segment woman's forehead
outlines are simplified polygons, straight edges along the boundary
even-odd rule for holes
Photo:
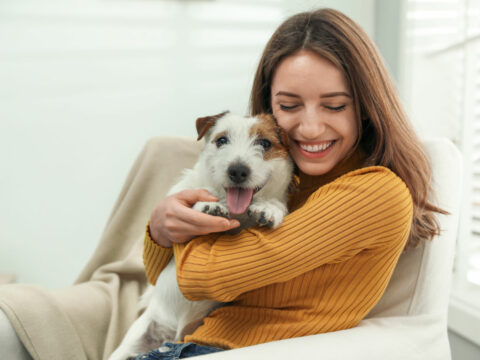
[[[271,95],[276,96],[278,91],[282,93],[277,95],[293,96],[310,90],[317,92],[319,96],[323,96],[330,97],[342,95],[350,96],[349,87],[343,72],[327,59],[311,51],[301,51],[282,60],[275,70],[271,86],[274,91]]]

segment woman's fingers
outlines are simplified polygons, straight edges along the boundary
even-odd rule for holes
[[[183,243],[190,240],[195,236],[218,232],[223,232],[237,227],[241,224],[236,220],[228,219],[222,217],[209,215],[192,209],[192,206],[199,201],[210,202],[218,202],[217,198],[204,189],[198,190],[185,190],[168,197],[158,204],[151,215],[150,222],[150,233],[154,241],[163,246],[170,247],[172,243]]]
[[[213,195],[205,189],[193,189],[191,190],[184,190],[174,195],[178,200],[182,202],[191,207],[196,203],[200,201],[211,202],[215,202],[219,199]]]
[[[184,208],[181,214],[179,214],[179,218],[185,221],[191,223],[195,227],[202,231],[201,234],[207,234],[213,232],[219,232],[226,231],[239,226],[238,220],[230,219],[225,218],[220,216],[215,216],[207,214],[194,210],[190,208]]]
[[[170,229],[170,234],[175,238],[175,242],[182,243],[190,240],[195,236],[205,235],[216,232],[221,232],[229,230],[235,228],[240,224],[233,222],[238,222],[237,220],[233,220],[223,219],[228,221],[226,223],[222,223],[215,225],[194,225],[189,222],[178,221],[178,223]],[[196,234],[193,236],[185,234]]]
[[[238,220],[228,219],[223,217],[210,215],[192,209],[192,208],[181,206],[173,208],[175,214],[171,219],[178,219],[183,224],[189,224],[188,230],[196,231],[191,234],[198,235],[202,235],[214,232],[220,232],[229,230],[237,227],[240,225]],[[179,222],[178,226],[180,226]]]
[[[217,216],[209,215],[192,209],[191,207],[196,203],[200,201],[209,202],[217,202],[218,198],[214,196],[204,189],[196,189],[192,190],[185,190],[173,195],[180,203],[183,203],[188,206],[176,206],[172,209],[174,213],[170,214],[173,217],[177,217],[182,220],[199,228],[203,229],[201,234],[196,234],[198,235],[216,232],[226,231],[239,226],[239,222],[236,220],[232,220]],[[181,205],[177,203],[176,205]]]

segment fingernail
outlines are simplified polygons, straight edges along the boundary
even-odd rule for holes
[[[240,226],[240,222],[237,220],[231,220],[230,224],[232,227],[236,227]]]

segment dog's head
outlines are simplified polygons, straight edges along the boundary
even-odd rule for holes
[[[278,126],[274,117],[268,114],[261,114],[254,117],[244,117],[225,112],[217,115],[199,118],[196,123],[199,140],[205,137],[205,146],[201,156],[202,165],[208,169],[210,181],[219,194],[225,193],[226,202],[232,214],[240,214],[246,211],[254,196],[278,196],[277,191],[284,191],[283,183],[290,183],[291,175],[291,163],[287,146],[288,140],[284,131]]]

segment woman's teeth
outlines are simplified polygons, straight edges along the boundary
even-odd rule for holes
[[[299,144],[302,149],[308,152],[315,153],[321,152],[324,151],[331,146],[334,142],[335,141],[331,141],[326,143],[318,145],[307,145]]]

